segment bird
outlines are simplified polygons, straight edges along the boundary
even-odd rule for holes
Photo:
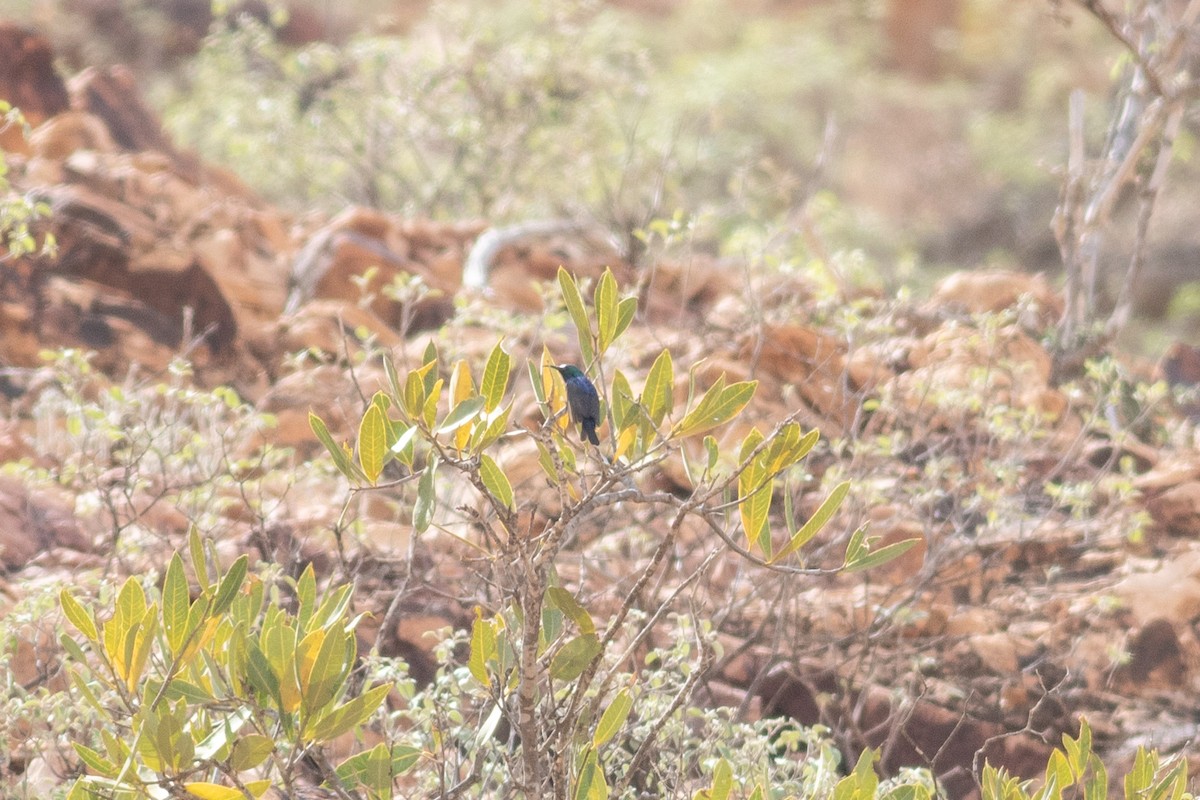
[[[600,402],[598,393],[594,385],[581,369],[573,365],[552,365],[562,376],[566,389],[568,404],[571,420],[582,427],[582,437],[596,446],[600,444],[596,431],[600,415]]]

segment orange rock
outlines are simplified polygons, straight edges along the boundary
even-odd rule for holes
[[[1155,523],[1165,529],[1174,533],[1195,536],[1200,534],[1200,481],[1193,480],[1175,485],[1146,500],[1145,505]]]
[[[73,501],[64,494],[45,488],[32,488],[15,478],[0,476],[0,564],[7,570],[14,571],[22,568],[38,555],[52,548],[61,547],[85,551],[91,549],[92,543],[84,533],[74,515]]]
[[[51,160],[62,160],[79,151],[92,151],[110,153],[117,151],[117,147],[104,124],[100,119],[88,113],[80,111],[66,111],[51,118],[33,130],[29,145],[33,155],[39,158]]]
[[[974,314],[996,312],[1012,308],[1025,298],[1030,300],[1037,315],[1047,321],[1057,319],[1062,313],[1062,299],[1041,274],[1031,275],[1027,273],[1004,270],[957,271],[941,281],[934,291],[931,302],[935,307],[956,306]]]
[[[1194,547],[1161,564],[1152,571],[1127,577],[1113,587],[1112,592],[1125,602],[1139,627],[1144,626],[1156,619],[1163,618],[1181,627],[1187,626],[1200,615],[1200,550]]]
[[[21,110],[30,125],[35,126],[69,108],[69,99],[65,84],[54,68],[54,54],[48,41],[44,36],[11,22],[0,22],[0,98]],[[0,150],[12,153],[24,153],[29,151],[19,126],[10,126],[0,130]]]

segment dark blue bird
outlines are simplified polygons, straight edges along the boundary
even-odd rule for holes
[[[600,402],[598,393],[594,385],[578,367],[568,364],[553,366],[563,377],[567,395],[567,401],[572,421],[580,425],[582,429],[582,436],[596,446],[600,444],[596,431],[600,415]]]

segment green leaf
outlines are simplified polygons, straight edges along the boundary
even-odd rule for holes
[[[197,704],[212,702],[215,698],[214,694],[195,684],[181,679],[174,679],[168,684],[164,697],[169,701],[176,701],[182,698],[190,703]]]
[[[539,406],[544,406],[547,401],[545,387],[541,376],[542,372],[541,366],[537,361],[530,359],[526,363],[530,383],[534,392],[535,398]]]
[[[707,435],[703,441],[707,456],[707,461],[706,472],[711,473],[718,461],[719,457],[719,446],[714,437]]]
[[[493,349],[485,366],[480,392],[485,401],[485,410],[489,412],[500,406],[507,388],[511,369],[511,359],[509,355],[503,348],[501,341]]]
[[[594,291],[594,304],[598,325],[599,352],[603,354],[614,340],[618,323],[617,290],[616,282],[611,270],[606,268],[599,280]]]
[[[630,296],[621,300],[618,306],[617,315],[618,319],[615,333],[613,339],[617,339],[622,335],[632,322],[636,313],[638,306],[638,301],[637,297]]]
[[[438,378],[431,383],[433,384],[426,388],[426,398],[422,413],[422,419],[426,429],[432,429],[436,420],[437,409],[442,389],[444,385],[444,379]]]
[[[192,525],[189,529],[188,539],[189,551],[193,569],[201,591],[206,593],[210,584],[206,559],[205,559],[203,543],[196,527]]]
[[[358,435],[358,450],[359,462],[367,482],[375,486],[382,471],[387,450],[387,440],[388,422],[385,415],[376,404],[372,403],[367,408],[361,420]]]
[[[539,455],[539,465],[541,466],[551,485],[558,485],[559,480],[553,460],[549,450],[540,442],[536,443]]]
[[[435,341],[431,338],[428,342],[423,354],[422,361],[425,366],[432,366],[436,368],[439,359],[439,355]]]
[[[415,438],[420,429],[415,424],[406,428],[399,434],[391,447],[391,451],[396,455],[397,459],[411,469],[414,462],[414,444]]]
[[[728,800],[733,787],[733,778],[731,766],[725,758],[720,758],[714,768],[712,784],[709,793],[710,800]]]
[[[917,784],[905,784],[892,789],[881,796],[879,800],[931,800],[931,795],[928,789],[924,786]],[[1001,798],[994,798],[994,800],[1001,800]]]
[[[614,374],[612,386],[612,409],[614,422],[618,431],[623,430],[630,422],[632,418],[636,415],[637,409],[629,382],[623,372],[618,369]]]
[[[807,454],[819,439],[819,432],[814,429],[806,435],[801,436],[799,423],[789,423],[779,430],[769,445],[760,456],[760,465],[765,474],[776,474],[793,465]]]
[[[94,620],[84,606],[70,594],[65,588],[60,591],[60,603],[65,615],[72,625],[90,641],[94,643],[99,642],[99,634]]]
[[[357,481],[365,478],[359,468],[350,458],[342,447],[336,443],[322,419],[310,410],[309,415],[309,424],[314,433],[330,454],[336,467],[344,476],[353,481]]]
[[[143,623],[136,625],[130,634],[127,646],[128,659],[127,663],[129,667],[126,683],[129,692],[134,692],[143,674],[158,631],[158,617],[156,607],[152,604],[143,618]]]
[[[367,790],[367,796],[373,799],[380,798],[392,798],[392,788],[391,759],[387,746],[381,742],[373,748],[365,752],[357,754],[352,761],[348,760],[338,767],[337,772],[342,781],[350,786],[361,786]]]
[[[507,477],[501,469],[489,455],[485,453],[480,455],[480,478],[486,488],[494,498],[507,508],[512,509],[515,501],[512,487]]]
[[[914,538],[894,543],[875,550],[870,549],[872,543],[877,540],[876,536],[865,540],[865,552],[861,552],[852,562],[849,558],[843,567],[844,571],[851,572],[869,569],[895,559],[919,543],[922,539]]]
[[[221,579],[213,604],[211,614],[216,617],[225,613],[233,602],[241,588],[248,570],[248,556],[243,554],[232,564],[228,571]]]
[[[486,666],[497,654],[495,626],[492,621],[483,619],[482,607],[476,606],[475,611],[475,618],[472,629],[471,646],[468,666],[471,673],[478,683],[485,687],[491,687],[491,679]]]
[[[547,592],[547,597],[552,605],[561,611],[576,624],[582,634],[594,634],[596,630],[593,619],[571,592],[561,587],[548,587]]]
[[[145,594],[139,582],[131,577],[124,582],[117,599],[116,616],[122,620],[126,628],[133,623],[140,622],[147,612],[147,606]]]
[[[597,754],[593,751],[587,754],[580,768],[574,794],[574,800],[606,800],[609,796],[609,790],[603,772],[598,763]]]
[[[569,682],[577,679],[587,667],[595,656],[600,653],[601,647],[598,637],[593,634],[583,634],[567,642],[555,655],[550,664],[550,674],[553,679]]]
[[[609,703],[601,717],[592,740],[593,747],[600,748],[616,735],[627,719],[633,705],[633,699],[628,689],[622,689]]]
[[[321,628],[313,631],[303,638],[297,648],[297,662],[300,694],[303,707],[311,714],[317,714],[337,696],[349,671],[347,657],[350,653],[341,631]]]
[[[176,657],[181,651],[188,633],[188,618],[190,607],[188,587],[182,559],[177,551],[170,560],[166,574],[162,594],[162,612],[163,630],[166,636],[171,656]]]
[[[560,266],[558,273],[558,281],[563,299],[571,319],[577,330],[577,337],[584,365],[592,363],[596,357],[592,342],[592,332],[584,304],[575,279],[565,268]]]
[[[391,684],[383,684],[367,691],[321,717],[312,728],[312,742],[328,742],[365,723],[384,701],[391,689]]]
[[[672,410],[674,397],[674,376],[672,359],[669,351],[664,349],[655,360],[648,373],[641,397],[641,402],[647,414],[656,427],[661,425],[664,419]]]
[[[344,760],[335,770],[338,779],[348,788],[360,786],[367,790],[367,796],[373,800],[387,800],[392,797],[392,785],[395,777],[405,773],[413,767],[424,754],[422,750],[406,745],[394,745],[389,749],[383,742],[368,751],[358,753]]]
[[[769,530],[767,523],[773,492],[773,479],[760,468],[758,459],[746,464],[738,479],[739,503],[739,511],[748,547],[760,546],[766,556],[770,556]],[[740,449],[739,460],[745,462],[765,438],[757,428],[752,428],[743,441]]]
[[[403,392],[397,395],[400,405],[400,409],[410,422],[415,423],[423,419],[425,411],[427,399],[436,377],[436,361],[432,361],[415,370],[410,371],[406,378]]]
[[[484,449],[499,440],[506,432],[510,413],[513,406],[511,402],[501,409],[495,410],[488,415],[490,419],[481,434],[477,428],[473,449],[476,451]]]
[[[434,478],[437,465],[437,458],[430,454],[429,461],[418,482],[418,494],[413,513],[413,522],[414,530],[418,533],[423,533],[429,528],[436,505]]]
[[[306,632],[310,630],[310,622],[316,610],[317,602],[317,594],[315,572],[312,562],[309,562],[295,584],[295,591],[297,599],[297,608],[296,615],[299,630]]]
[[[86,654],[80,645],[64,631],[59,633],[58,640],[60,645],[67,653],[70,658],[81,664],[86,664],[88,660]]]
[[[234,769],[240,771],[252,769],[260,765],[270,756],[274,749],[274,742],[270,737],[259,734],[249,733],[238,737],[234,742],[230,757],[230,762]]]
[[[844,481],[835,488],[816,511],[792,537],[788,543],[771,559],[769,563],[775,563],[795,552],[809,542],[828,522],[840,507],[850,488],[850,481]]]
[[[247,677],[251,686],[261,695],[263,700],[273,700],[280,711],[284,710],[284,704],[280,689],[279,680],[266,656],[257,643],[250,641],[247,653]]]
[[[403,388],[399,379],[399,375],[394,363],[392,356],[387,352],[383,352],[382,357],[383,367],[393,396],[398,398],[403,395]]]
[[[673,436],[686,437],[704,433],[730,420],[742,411],[753,396],[758,381],[739,382],[725,387],[724,374],[705,394],[695,408],[684,417],[673,432]]]
[[[878,778],[874,770],[874,763],[879,757],[878,752],[868,747],[860,756],[852,773],[839,781],[835,786],[833,796],[834,800],[871,800],[876,797],[878,786]]]
[[[87,767],[97,774],[106,777],[114,779],[118,776],[120,770],[118,766],[97,751],[78,743],[71,743],[77,754]]]
[[[352,599],[353,589],[353,584],[344,584],[328,592],[326,596],[314,614],[310,627],[332,628],[337,626],[348,610]]]
[[[461,402],[446,416],[437,428],[436,433],[441,434],[450,433],[471,421],[484,409],[485,401],[483,397],[476,395]]]

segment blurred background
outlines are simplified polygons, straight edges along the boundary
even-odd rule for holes
[[[434,220],[483,219],[492,225],[564,217],[603,229],[635,266],[658,252],[697,253],[829,279],[830,274],[889,294],[909,285],[919,291],[951,270],[989,266],[1060,275],[1062,259],[1051,225],[1064,185],[1068,150],[1068,97],[1078,89],[1083,99],[1082,131],[1089,156],[1102,152],[1129,83],[1129,52],[1092,16],[1053,0],[641,0],[532,2],[385,0],[211,2],[207,0],[14,0],[8,13],[48,35],[67,74],[89,65],[128,64],[176,141],[235,174],[271,202],[297,213],[361,204]],[[1176,135],[1168,179],[1157,199],[1123,346],[1152,356],[1171,338],[1193,339],[1200,326],[1200,242],[1194,216],[1197,171],[1192,161],[1197,120],[1189,111]],[[1099,308],[1110,308],[1119,294],[1135,236],[1135,191],[1118,197],[1099,255]]]

